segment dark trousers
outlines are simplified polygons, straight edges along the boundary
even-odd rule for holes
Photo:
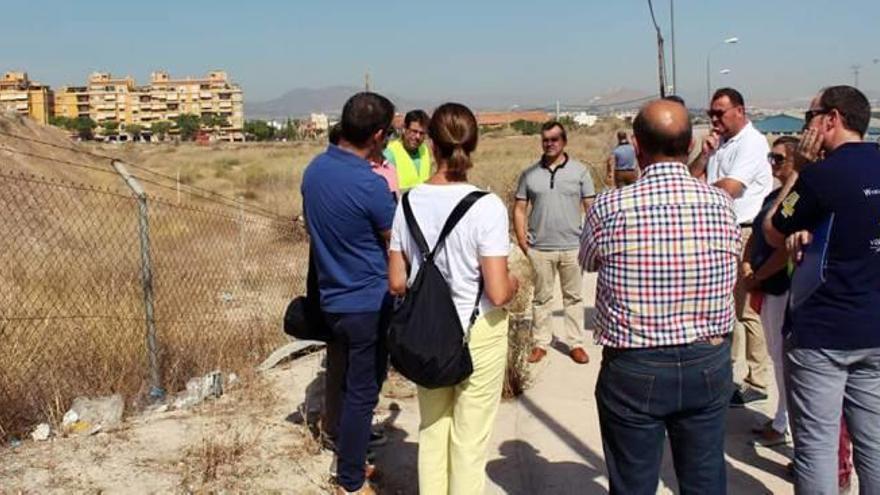
[[[334,338],[334,346],[345,354],[345,380],[343,389],[342,408],[337,427],[336,445],[338,458],[337,478],[339,484],[348,491],[355,491],[361,488],[365,480],[364,470],[374,408],[378,402],[380,388],[385,376],[387,359],[382,336],[385,330],[387,310],[374,312],[356,313],[327,313],[326,318]]]
[[[668,433],[677,477],[681,494],[726,494],[726,471],[724,457],[725,416],[733,389],[729,338],[725,338],[719,345],[701,342],[688,345],[629,350],[605,348],[596,392],[604,452],[609,475],[611,494],[639,495],[656,493],[665,439]]]
[[[347,360],[347,349],[341,343],[334,341],[329,341],[326,348],[324,391],[324,404],[322,412],[321,427],[325,436],[334,442],[338,435],[339,420],[341,415]]]

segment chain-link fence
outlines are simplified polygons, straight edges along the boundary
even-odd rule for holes
[[[0,164],[0,438],[19,434],[40,421],[58,421],[75,396],[121,393],[133,404],[160,389],[176,391],[190,378],[217,369],[232,371],[252,366],[283,340],[281,322],[286,302],[304,290],[308,246],[302,226],[241,203],[203,195],[168,201],[151,189],[142,194],[125,182],[124,173],[101,186],[76,184],[68,180],[39,177]]]

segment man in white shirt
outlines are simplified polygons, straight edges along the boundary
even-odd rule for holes
[[[734,210],[743,235],[743,247],[751,234],[753,220],[761,208],[764,198],[772,191],[773,185],[772,171],[767,158],[769,147],[767,140],[748,120],[742,95],[733,88],[721,88],[714,93],[708,113],[712,126],[710,134],[704,140],[701,153],[690,165],[691,174],[696,177],[704,177],[708,182],[725,191],[733,198]],[[750,402],[765,400],[769,374],[769,360],[763,331],[758,313],[749,294],[742,286],[741,280],[751,272],[750,264],[744,262],[740,266],[736,295],[737,318],[742,327],[735,331],[733,349],[739,349],[739,339],[745,339],[745,351],[748,370],[742,386],[738,387],[731,400],[731,407],[741,407]]]

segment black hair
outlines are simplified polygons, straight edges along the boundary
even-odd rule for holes
[[[342,127],[339,121],[329,128],[328,133],[328,139],[330,144],[337,145],[339,144],[340,139],[342,132]]]
[[[721,98],[726,96],[730,101],[733,105],[737,106],[744,107],[745,105],[743,97],[741,93],[735,89],[727,87],[721,88],[715,91],[711,100],[713,102]]]
[[[870,104],[864,94],[855,87],[843,85],[824,88],[818,104],[825,110],[837,110],[841,115],[845,128],[852,131],[858,132],[860,136],[864,136],[870,124],[871,112]]]
[[[341,137],[350,143],[356,146],[364,145],[375,133],[381,130],[387,130],[391,125],[394,115],[395,108],[392,102],[380,94],[369,92],[360,92],[348,99],[343,108],[341,120]]]
[[[692,126],[689,118],[684,128],[674,135],[669,134],[666,130],[657,128],[654,122],[649,121],[645,116],[644,112],[640,111],[633,123],[633,133],[642,152],[648,155],[661,155],[667,157],[676,157],[687,156],[692,138]]]
[[[406,113],[404,119],[404,128],[408,128],[412,122],[418,122],[423,128],[427,128],[430,121],[430,117],[428,115],[425,111],[420,109],[415,109],[417,110],[412,110]]]
[[[561,131],[561,136],[563,141],[567,143],[567,135],[565,127],[558,121],[554,120],[546,122],[542,125],[541,130],[542,134],[545,132],[550,130],[554,128],[559,128]]]

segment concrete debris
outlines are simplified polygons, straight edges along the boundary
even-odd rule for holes
[[[260,372],[264,372],[269,370],[288,359],[291,356],[304,351],[310,348],[323,348],[326,344],[320,341],[306,340],[294,340],[273,351],[267,359],[256,368]]]
[[[32,439],[35,441],[43,441],[48,440],[51,433],[50,426],[46,423],[41,423],[35,428],[31,434]]]

